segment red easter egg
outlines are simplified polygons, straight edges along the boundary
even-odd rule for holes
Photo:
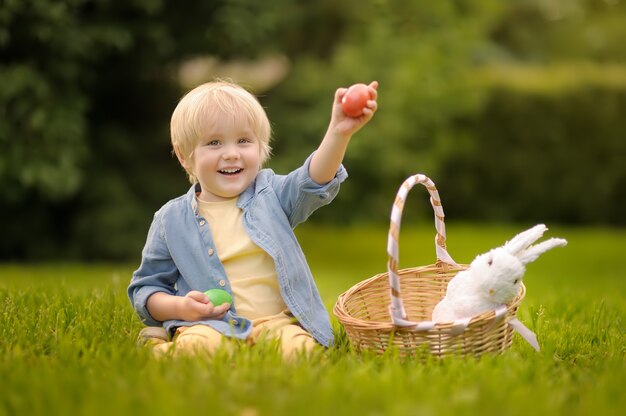
[[[371,97],[367,85],[361,83],[352,85],[347,91],[343,97],[341,103],[343,112],[350,117],[358,117],[362,115],[362,111],[366,106]]]

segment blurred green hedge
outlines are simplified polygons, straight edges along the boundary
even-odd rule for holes
[[[271,119],[276,137],[271,167],[281,174],[298,165],[316,148],[327,126],[332,96],[337,87],[375,79],[380,81],[379,110],[373,121],[353,140],[345,160],[350,176],[336,200],[310,220],[343,224],[365,221],[386,223],[396,190],[406,176],[420,171],[432,177],[439,187],[448,217],[457,220],[513,221],[624,224],[625,107],[624,2],[512,0],[371,1],[221,0],[181,4],[164,0],[8,0],[0,3],[0,215],[3,219],[0,260],[48,259],[53,258],[138,259],[153,214],[164,202],[183,193],[189,186],[169,147],[168,120],[185,87],[181,86],[180,67],[201,58],[228,65],[258,63],[271,56],[284,63],[284,74],[263,88],[241,81],[259,96]],[[410,203],[406,215],[432,215],[427,202]],[[410,198],[426,199],[418,192]]]
[[[458,147],[441,161],[438,170],[438,182],[445,191],[445,206],[450,217],[477,220],[583,223],[626,225],[626,124],[623,120],[626,109],[626,67],[594,67],[584,64],[547,68],[505,68],[487,75],[481,82],[489,87],[485,105],[477,116],[455,121]]]

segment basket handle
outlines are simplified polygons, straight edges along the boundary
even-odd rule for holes
[[[432,180],[423,174],[417,174],[406,179],[400,187],[392,208],[387,248],[388,258],[388,269],[391,303],[391,316],[394,321],[398,318],[404,321],[407,317],[401,297],[400,286],[400,280],[398,275],[399,253],[399,234],[402,214],[408,193],[417,183],[422,184],[428,191],[430,195],[430,201],[434,211],[435,217],[435,227],[437,232],[435,238],[435,244],[436,254],[438,262],[443,262],[453,266],[458,266],[448,253],[446,249],[446,236],[443,210],[438,192]]]

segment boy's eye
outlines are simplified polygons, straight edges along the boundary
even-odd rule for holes
[[[247,138],[243,137],[239,139],[239,143],[241,144],[246,143],[251,143],[251,140]]]
[[[220,144],[220,141],[216,139],[212,139],[207,142],[207,145],[211,146],[215,146]]]

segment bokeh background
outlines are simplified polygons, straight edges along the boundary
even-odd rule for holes
[[[425,173],[437,183],[448,218],[468,222],[537,223],[623,227],[626,221],[626,1],[620,0],[319,0],[216,0],[206,1],[120,0],[1,0],[0,7],[0,216],[2,222],[1,261],[68,260],[138,260],[153,213],[166,201],[187,191],[189,183],[170,150],[169,118],[181,94],[198,84],[221,76],[237,81],[258,95],[274,126],[273,157],[268,165],[281,174],[299,165],[321,140],[329,118],[332,97],[336,87],[379,80],[379,110],[374,120],[353,139],[345,163],[350,175],[335,203],[317,212],[310,221],[351,227],[364,223],[386,223],[395,191],[408,174]],[[416,203],[407,215],[430,215],[428,203]]]

